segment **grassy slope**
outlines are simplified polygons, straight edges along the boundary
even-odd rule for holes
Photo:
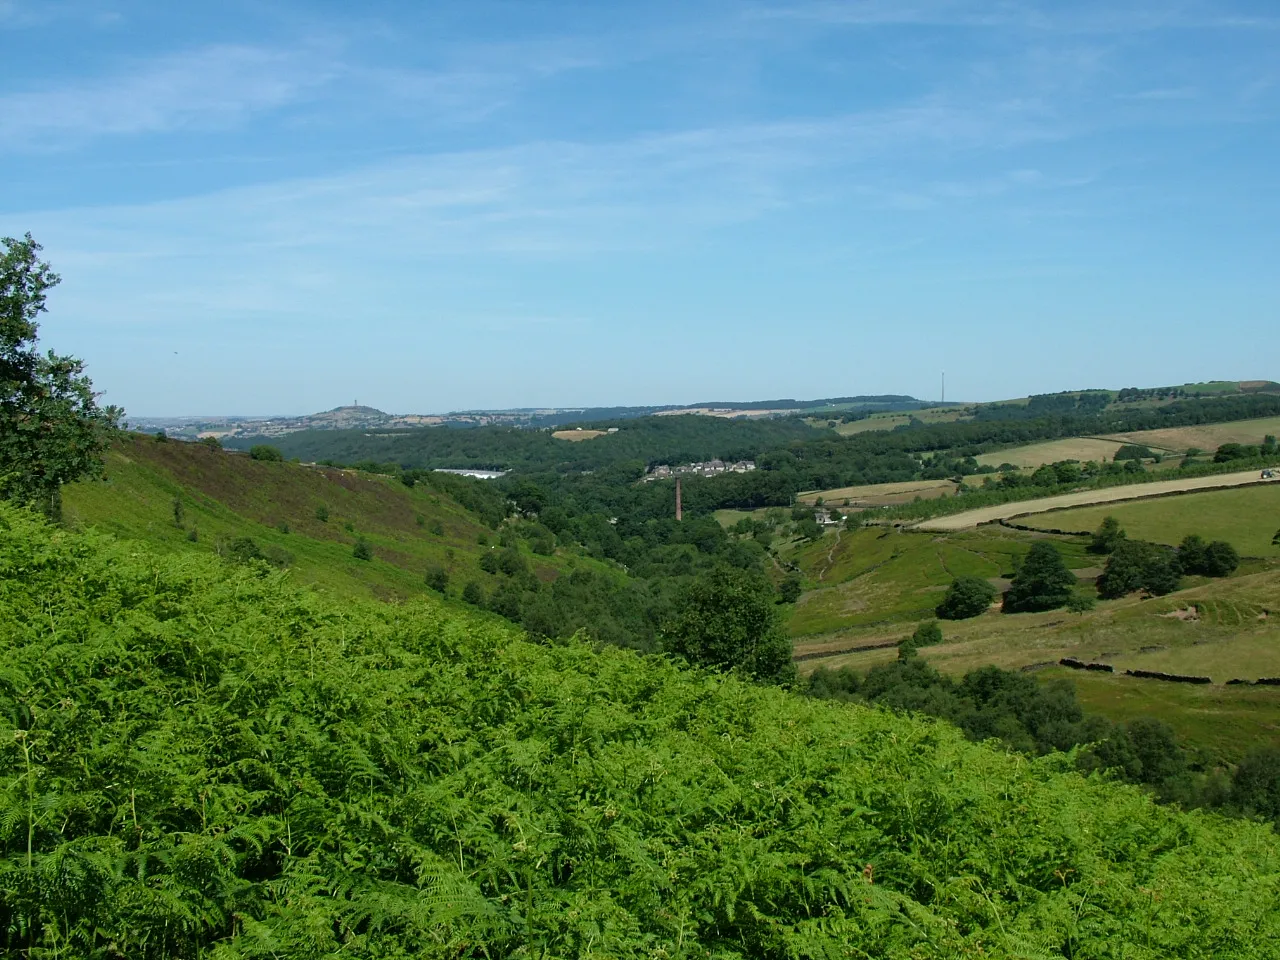
[[[1030,549],[1030,538],[1005,531],[981,531],[945,536],[874,527],[853,532],[833,531],[816,542],[802,546],[791,556],[813,588],[798,601],[788,623],[793,638],[912,621],[929,618],[947,586],[958,576],[1004,578],[1012,575],[1014,560]],[[1098,562],[1084,552],[1082,544],[1065,543],[1062,550],[1069,566],[1089,570]]]
[[[478,557],[490,548],[477,543],[481,534],[494,543],[496,535],[450,497],[422,487],[409,488],[392,479],[350,471],[253,460],[244,455],[215,450],[201,444],[170,442],[128,437],[109,452],[105,481],[81,482],[65,488],[63,513],[68,524],[90,526],[121,536],[145,540],[163,550],[214,551],[220,541],[248,535],[262,546],[274,546],[292,553],[291,569],[297,579],[351,595],[402,598],[424,593],[424,571],[437,565],[449,570],[453,594],[470,578],[485,582],[491,578],[477,568]],[[570,564],[595,563],[584,557],[528,558],[541,579],[551,579]],[[358,536],[373,546],[374,560],[355,560],[351,551]],[[183,501],[183,528],[174,525],[173,499]],[[327,523],[316,518],[316,508],[323,505],[330,511]],[[196,544],[187,539],[190,529],[199,531]],[[437,521],[444,530],[439,536],[430,531]]]
[[[431,600],[398,607],[300,592],[284,579],[190,555],[160,557],[139,546],[53,532],[0,505],[0,781],[7,783],[0,822],[1,946],[13,955],[192,957],[708,956],[722,957],[869,957],[1278,958],[1280,951],[1280,846],[1268,827],[1158,808],[1138,790],[1066,772],[1061,760],[1012,757],[937,724],[703,676],[654,658],[574,644],[539,646]]]
[[[1193,447],[1211,452],[1224,443],[1260,444],[1266,435],[1280,435],[1280,416],[1238,421],[1154,430],[1112,435],[1110,439],[1143,444],[1181,452]]]

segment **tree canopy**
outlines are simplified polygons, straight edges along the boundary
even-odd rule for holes
[[[28,233],[23,239],[2,238],[0,257],[0,496],[36,507],[54,517],[60,513],[60,485],[101,470],[103,451],[117,427],[122,412],[116,407],[99,407],[90,379],[84,374],[82,362],[74,357],[38,352],[39,316],[46,311],[47,292],[61,281],[39,254],[42,248]]]
[[[1014,577],[1004,597],[1003,608],[1006,612],[1031,612],[1048,610],[1063,606],[1071,596],[1076,582],[1075,576],[1066,566],[1057,548],[1047,541],[1039,541],[1032,546]]]

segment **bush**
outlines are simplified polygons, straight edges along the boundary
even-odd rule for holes
[[[257,444],[250,448],[249,455],[253,460],[265,462],[282,462],[284,459],[282,452],[277,448],[273,446],[265,444]]]
[[[216,450],[222,450],[222,445],[220,439],[216,436],[209,436],[200,438],[199,443]]]
[[[497,574],[499,567],[499,562],[496,553],[491,550],[481,555],[478,562],[480,569],[486,573],[493,574]]]
[[[317,520],[323,523],[328,522],[330,515],[328,507],[322,504],[316,507],[314,514]]]
[[[798,574],[792,573],[787,576],[782,582],[779,588],[780,600],[784,603],[795,603],[803,593],[803,583],[801,578]]]
[[[437,518],[431,520],[428,526],[428,531],[435,536],[443,536],[445,532],[444,526],[441,520]]]
[[[919,624],[913,634],[911,639],[914,646],[918,647],[935,645],[943,642],[943,635],[940,625],[935,621],[927,621]]]
[[[441,566],[434,566],[427,571],[425,578],[426,585],[437,592],[445,595],[449,582],[449,575],[446,569]]]
[[[984,579],[973,577],[960,577],[955,580],[949,588],[941,604],[936,608],[935,613],[939,618],[947,620],[961,620],[978,616],[989,608],[997,594],[996,588]]]
[[[368,541],[363,538],[358,538],[353,546],[352,555],[355,559],[363,561],[370,561],[373,557],[373,550]]]
[[[461,594],[461,599],[468,604],[475,606],[482,606],[484,599],[483,590],[478,582],[474,581],[469,581],[464,587]]]
[[[1184,538],[1177,551],[1177,561],[1181,570],[1188,574],[1215,577],[1229,576],[1239,566],[1240,558],[1233,545],[1225,541],[1216,541],[1206,544],[1201,537],[1193,534]]]

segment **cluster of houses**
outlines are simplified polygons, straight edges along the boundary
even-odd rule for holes
[[[708,461],[684,464],[674,467],[663,464],[652,467],[646,474],[643,480],[648,481],[672,478],[678,476],[696,476],[709,477],[729,473],[747,473],[757,469],[754,461],[744,460],[729,462],[717,459]]]

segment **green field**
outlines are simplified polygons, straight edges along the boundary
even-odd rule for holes
[[[837,530],[796,550],[790,559],[801,568],[811,589],[800,598],[787,622],[791,635],[796,638],[860,628],[906,623],[930,617],[948,585],[958,576],[973,576],[996,580],[1013,575],[1014,559],[1026,553],[1033,540],[1007,531],[979,531],[945,536],[875,527],[852,532]],[[1061,544],[1066,563],[1073,568],[1087,569],[1096,566],[1097,559],[1085,553],[1082,542]]]
[[[1272,546],[1271,539],[1280,526],[1280,485],[1280,481],[1274,486],[1254,486],[1233,490],[1212,491],[1058,511],[1020,521],[1033,526],[1041,525],[1066,530],[1093,530],[1108,516],[1114,516],[1131,537],[1175,545],[1188,534],[1199,534],[1207,540],[1223,539],[1230,542],[1245,556],[1280,557],[1280,548]]]
[[[1130,443],[1144,444],[1156,448],[1181,452],[1193,448],[1211,452],[1226,443],[1260,444],[1266,435],[1280,436],[1280,417],[1266,417],[1246,420],[1115,434],[1109,435],[1106,439]]]

